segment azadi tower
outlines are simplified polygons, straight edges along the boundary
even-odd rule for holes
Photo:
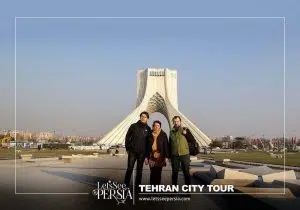
[[[99,141],[100,144],[111,145],[121,144],[125,145],[125,136],[130,125],[138,121],[139,120],[139,116],[142,111],[147,111],[150,115],[155,112],[159,112],[165,116],[169,123],[170,129],[173,125],[172,122],[172,118],[176,115],[180,116],[182,120],[182,126],[185,126],[189,128],[200,146],[207,146],[212,142],[207,135],[206,135],[199,129],[186,117],[178,110],[177,85],[177,71],[168,69],[158,68],[146,68],[148,69],[139,70],[137,73],[137,97],[136,108],[122,121],[116,126]]]

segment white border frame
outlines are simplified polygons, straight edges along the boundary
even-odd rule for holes
[[[14,60],[15,86],[15,114],[14,118],[15,122],[14,124],[16,132],[16,96],[17,96],[16,91],[16,78],[17,58],[16,60],[17,42],[16,36],[17,28],[17,19],[276,19],[283,20],[283,58],[284,70],[283,74],[284,82],[284,128],[283,132],[284,144],[284,149],[285,147],[285,131],[286,127],[285,120],[285,89],[286,83],[285,79],[286,61],[286,52],[285,48],[286,48],[285,42],[286,36],[286,30],[285,26],[286,22],[286,16],[275,16],[267,17],[261,16],[257,17],[245,16],[229,16],[211,17],[207,16],[203,17],[193,16],[185,16],[181,17],[175,16],[170,16],[166,17],[160,16],[153,17],[149,16],[128,16],[118,17],[114,16],[94,17],[80,17],[72,16],[68,17],[60,16],[62,17],[56,16],[58,17],[44,16],[14,16],[14,37]],[[268,194],[285,195],[286,192],[285,187],[286,175],[285,171],[285,148],[284,150],[284,193],[191,193],[194,194],[217,194],[222,195],[222,194],[226,195],[231,194],[239,195],[264,194]],[[15,195],[18,194],[90,194],[88,193],[17,193],[16,184],[16,143],[15,148]],[[16,134],[15,131],[15,140],[17,144]],[[133,198],[135,195],[133,191]]]

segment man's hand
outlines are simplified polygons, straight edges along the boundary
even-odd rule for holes
[[[166,166],[169,159],[167,158],[165,158],[165,160]]]
[[[150,164],[149,163],[149,162],[148,158],[145,158],[144,163],[146,165]]]
[[[155,163],[156,162],[150,159],[149,161],[149,165],[150,167],[154,167]]]
[[[187,129],[188,128],[184,127],[182,133],[184,135],[188,134],[187,133]]]

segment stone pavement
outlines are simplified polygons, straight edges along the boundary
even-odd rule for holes
[[[28,162],[17,159],[16,178],[15,173],[14,160],[6,160],[0,161],[0,202],[1,208],[28,210],[40,209],[44,210],[71,209],[144,209],[159,210],[204,209],[251,209],[259,207],[266,209],[274,209],[258,200],[254,199],[246,195],[221,195],[193,194],[190,201],[157,202],[153,201],[139,201],[136,197],[134,206],[132,200],[128,201],[124,204],[119,204],[114,200],[99,200],[91,193],[96,187],[97,181],[104,182],[111,180],[123,183],[124,175],[126,170],[127,156],[119,156],[115,157],[108,155],[101,155],[101,158],[95,159],[73,159],[71,163],[64,163],[56,158],[39,160]],[[163,169],[162,180],[162,184],[171,184],[171,168],[169,162],[167,167]],[[142,184],[149,184],[149,170],[148,166],[144,166]],[[196,179],[192,177],[192,184],[202,184]],[[180,172],[179,179],[179,184],[183,184],[183,176]],[[47,194],[49,193],[74,193],[72,194]],[[16,190],[18,194],[15,195],[15,177],[16,179]],[[39,193],[37,194],[19,194],[21,193]]]

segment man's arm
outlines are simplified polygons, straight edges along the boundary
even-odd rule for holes
[[[196,141],[194,137],[188,128],[186,128],[186,135],[185,135],[187,139],[188,142],[195,143]]]
[[[128,130],[126,134],[125,140],[125,144],[126,150],[127,152],[132,146],[132,136],[134,124],[131,124],[131,125]]]
[[[151,146],[151,136],[152,134],[151,129],[148,125],[147,130],[148,130],[148,134],[146,138],[146,151],[144,156],[146,157],[144,158],[149,158],[152,151]]]
[[[170,156],[169,152],[170,153],[169,149],[168,138],[166,134],[165,133],[164,142],[164,147],[165,153],[165,157],[167,158],[171,157]]]
[[[172,151],[171,148],[171,132],[169,136],[168,146],[169,154],[168,158],[171,158]]]
[[[151,144],[151,138],[148,136],[146,140],[146,153],[145,151],[144,157],[148,159],[149,158],[152,151],[150,144]]]

